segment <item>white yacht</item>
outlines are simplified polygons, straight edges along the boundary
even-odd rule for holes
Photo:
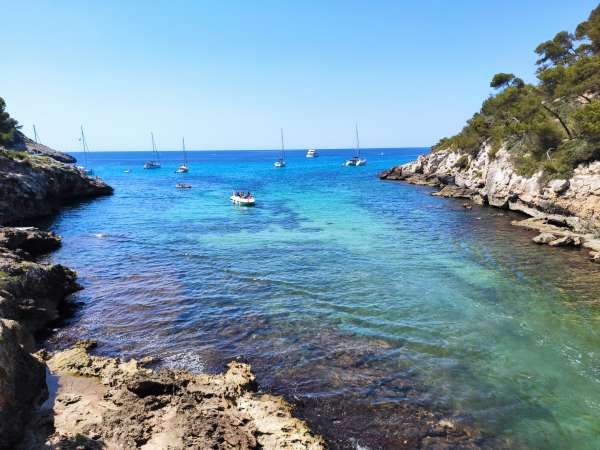
[[[144,169],[154,169],[161,168],[158,151],[156,147],[154,136],[152,131],[151,133],[152,145],[152,153],[153,151],[152,157],[153,159],[148,161],[143,165]]]
[[[364,166],[367,162],[367,159],[363,158],[360,157],[360,145],[358,132],[358,128],[357,123],[355,128],[356,136],[356,154],[350,159],[345,162],[344,165],[348,167]]]
[[[317,150],[315,149],[309,149],[306,154],[306,158],[315,158],[319,156]]]
[[[285,167],[286,164],[284,158],[284,144],[283,129],[281,129],[281,155],[279,159],[278,158],[274,164],[275,168],[281,168]]]
[[[185,144],[184,138],[182,138],[182,146],[184,161],[179,167],[176,171],[176,173],[185,173],[189,172]]]

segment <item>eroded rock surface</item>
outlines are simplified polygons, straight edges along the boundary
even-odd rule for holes
[[[114,190],[99,178],[93,178],[86,175],[76,168],[45,156],[31,156],[21,159],[0,154],[0,224],[18,223],[27,219],[49,215],[56,211],[62,203],[69,200],[101,196],[111,194]]]
[[[114,358],[91,356],[88,352],[89,345],[84,345],[46,356],[48,366],[54,375],[59,377],[59,387],[47,410],[41,412],[33,428],[39,432],[29,434],[27,444],[31,448],[57,448],[79,440],[88,444],[85,448],[128,449],[282,449],[303,449],[314,450],[326,448],[323,439],[311,432],[306,423],[292,416],[290,406],[282,398],[256,392],[255,378],[248,365],[232,361],[224,374],[211,375],[164,369],[159,372],[146,368],[134,360],[124,362]]]

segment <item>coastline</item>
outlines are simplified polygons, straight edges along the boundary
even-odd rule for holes
[[[467,200],[463,205],[467,210],[473,204],[511,210],[524,214],[529,218],[511,221],[513,225],[539,232],[533,239],[534,243],[557,247],[586,248],[589,252],[589,260],[600,263],[600,163],[580,164],[571,178],[545,181],[541,172],[529,178],[518,175],[514,170],[509,152],[503,148],[494,155],[488,147],[483,147],[476,156],[466,156],[454,151],[440,150],[420,156],[417,160],[388,169],[379,174],[380,180],[399,181],[411,184],[428,186],[438,189],[430,195]]]

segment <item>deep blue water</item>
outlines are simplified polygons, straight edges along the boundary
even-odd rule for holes
[[[265,388],[303,398],[353,398],[353,414],[361,414],[355,404],[395,406],[405,401],[427,402],[448,408],[456,417],[467,418],[510,448],[595,449],[600,445],[600,399],[599,272],[580,252],[534,246],[529,232],[509,225],[515,215],[492,208],[462,209],[460,201],[431,197],[429,188],[379,181],[378,171],[415,158],[427,149],[381,149],[364,151],[369,165],[356,168],[341,167],[351,151],[321,150],[320,157],[309,161],[300,150],[286,153],[287,168],[274,169],[275,151],[190,152],[190,174],[174,174],[182,154],[161,152],[162,170],[142,170],[149,153],[129,152],[92,153],[89,165],[115,189],[114,195],[65,208],[49,226],[64,237],[64,246],[50,258],[77,270],[85,290],[76,295],[84,304],[80,314],[51,340],[64,345],[69,336],[97,338],[101,351],[129,356],[159,355],[165,365],[196,370],[216,370],[236,356],[251,362]],[[253,209],[231,206],[228,198],[233,190],[252,190],[258,200]],[[421,387],[408,396],[400,381],[409,379]],[[174,189],[179,180],[193,185],[191,190]],[[357,432],[354,443],[372,445]]]

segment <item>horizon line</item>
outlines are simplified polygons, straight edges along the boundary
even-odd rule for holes
[[[186,152],[216,152],[239,151],[257,151],[270,152],[275,151],[280,152],[281,148],[265,149],[251,149],[210,149],[194,150],[186,149]],[[360,150],[398,150],[421,149],[430,149],[432,146],[410,146],[408,147],[364,147]],[[326,148],[306,147],[308,148],[290,149],[286,149],[285,152],[295,152],[297,151],[302,152],[312,148],[319,151],[339,151],[354,150],[354,147],[340,148]],[[101,153],[124,152],[152,152],[152,149],[133,150],[129,149],[130,150],[88,150],[88,153]],[[182,149],[169,149],[167,150],[157,150],[160,152],[182,152]],[[84,153],[83,150],[78,150],[72,151],[66,150],[62,153]]]

